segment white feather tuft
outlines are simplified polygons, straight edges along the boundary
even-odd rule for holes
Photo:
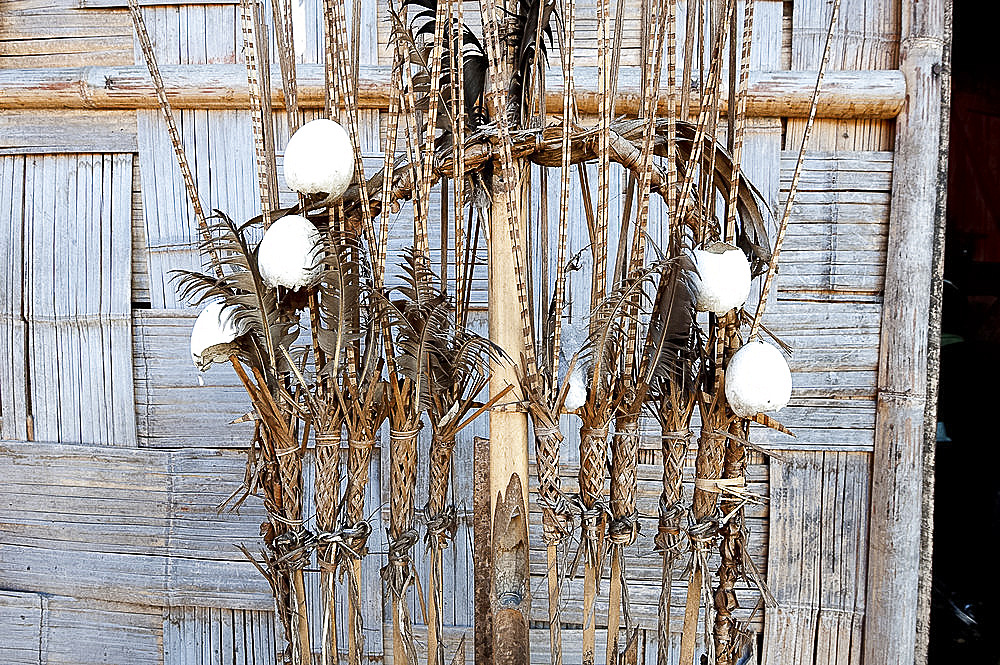
[[[321,237],[319,232],[313,224],[305,218],[298,215],[288,215],[273,222],[262,239],[258,251],[258,266],[263,280],[271,287],[283,286],[294,290],[307,285],[321,270],[319,261]]]
[[[786,406],[791,396],[792,382],[790,370],[784,357],[775,346],[761,341],[752,341],[742,346],[733,356],[725,370],[725,394],[730,406],[735,414],[741,417],[750,418],[761,412],[770,411],[777,411]]]
[[[284,177],[289,188],[303,194],[325,193],[338,200],[345,193],[353,178],[355,169],[355,153],[347,132],[337,123],[328,119],[318,119],[307,123],[297,130],[286,145],[284,156]]]

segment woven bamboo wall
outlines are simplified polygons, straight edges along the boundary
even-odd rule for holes
[[[3,84],[34,75],[24,70],[141,65],[124,0],[0,0],[0,440],[0,475],[7,483],[0,504],[0,663],[161,663],[168,665],[271,663],[279,644],[265,583],[234,546],[256,547],[263,511],[251,500],[236,514],[215,510],[241,482],[247,425],[228,425],[250,407],[231,370],[220,366],[201,376],[188,359],[188,335],[195,315],[175,297],[168,271],[195,264],[193,219],[158,110],[31,109],[6,106]],[[757,430],[753,440],[779,450],[780,457],[756,460],[749,470],[751,487],[771,501],[747,514],[754,556],[780,603],[753,619],[763,632],[763,662],[859,663],[866,569],[868,496],[893,153],[893,120],[843,117],[817,121],[766,325],[793,347],[794,400],[780,416],[798,438]],[[182,109],[178,119],[204,202],[237,218],[249,217],[256,204],[249,115],[233,109]],[[161,65],[237,64],[242,61],[237,5],[230,2],[141,1]],[[754,66],[757,71],[816,69],[829,15],[828,2],[758,0]],[[445,620],[449,655],[466,638],[465,654],[471,662],[472,588],[471,526],[472,437],[487,435],[485,420],[468,431],[456,450],[456,493],[462,518],[455,544],[446,550]],[[897,66],[899,15],[894,0],[843,0],[830,69],[891,70]],[[653,664],[659,558],[652,554],[659,475],[658,442],[641,454],[639,502],[644,532],[628,563],[633,617],[642,627],[640,655]],[[743,167],[775,206],[783,202],[804,124],[802,118],[756,117],[750,121]],[[374,532],[364,573],[366,634],[370,661],[390,660],[377,572],[383,563],[388,483],[379,483],[385,459],[376,448],[367,504]],[[388,66],[385,2],[361,1],[362,64]],[[313,2],[295,3],[299,62],[320,62],[320,31]],[[363,148],[369,173],[378,167],[382,112],[363,111]],[[594,65],[595,20],[579,0],[578,65]],[[544,550],[532,550],[537,619],[545,620]],[[641,37],[637,21],[625,23],[622,64],[636,63]],[[574,487],[578,439],[573,433],[564,446],[566,485]],[[569,583],[564,621],[579,625],[580,583]],[[586,303],[587,277],[580,272],[571,288]],[[404,246],[405,207],[398,221],[395,249]],[[573,662],[574,630],[564,631],[568,662]],[[532,635],[544,663],[547,631]],[[570,240],[574,253],[587,242],[579,228]],[[540,547],[540,515],[535,511],[530,528]],[[757,599],[745,588],[740,600],[751,607]],[[284,121],[277,121],[278,145],[284,145]],[[479,302],[485,307],[485,284],[479,279]],[[427,561],[417,563],[426,580]]]

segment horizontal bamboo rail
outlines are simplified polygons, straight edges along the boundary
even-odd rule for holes
[[[93,109],[114,110],[158,108],[154,89],[145,66],[0,70],[0,109]],[[829,71],[824,78],[817,113],[818,117],[892,119],[902,110],[906,93],[905,77],[899,70]],[[249,98],[245,68],[240,64],[162,66],[162,73],[168,96],[173,108],[222,109],[249,108]],[[777,71],[751,73],[746,114],[757,117],[807,117],[817,73],[810,71]],[[392,92],[389,67],[361,65],[358,98],[359,108],[385,108]],[[320,108],[324,105],[323,65],[301,64],[297,66],[299,104],[305,108]],[[573,73],[579,111],[587,115],[600,111],[596,68],[582,66]],[[639,73],[623,68],[618,79],[617,112],[628,115],[635,114],[639,106]],[[549,108],[561,108],[561,73],[550,74],[546,84]],[[275,69],[272,73],[272,105],[281,108],[283,101],[279,74]],[[698,113],[698,95],[692,97],[692,113]],[[666,97],[660,99],[661,111],[666,111]],[[719,113],[726,113],[725,99]]]

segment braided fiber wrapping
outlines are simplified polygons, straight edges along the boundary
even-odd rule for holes
[[[278,458],[282,489],[282,500],[283,516],[286,520],[297,522],[301,520],[302,510],[302,499],[301,472],[302,464],[298,446],[296,445],[276,451]]]
[[[371,438],[351,438],[348,443],[347,474],[347,484],[345,492],[344,521],[348,527],[354,527],[365,521],[364,505],[365,501],[365,490],[369,479],[371,452],[375,441]],[[362,535],[353,539],[352,549],[359,554],[363,552],[368,535],[367,531],[361,531]]]
[[[685,509],[681,501],[684,459],[691,436],[690,430],[663,431],[661,438],[663,458],[663,488],[659,503],[659,513],[658,534],[656,538],[656,550],[666,553],[680,547],[681,522]]]
[[[581,427],[580,460],[580,471],[579,480],[581,501],[586,508],[590,509],[602,499],[605,476],[605,463],[608,428],[606,422],[601,426]]]
[[[608,434],[607,420],[596,426],[582,426],[581,431],[580,456],[581,462],[579,480],[581,501],[584,507],[584,511],[581,517],[582,539],[585,544],[589,563],[594,566],[598,566],[600,541],[604,524],[604,515],[600,507],[603,495],[606,446]]]
[[[613,520],[611,530],[611,542],[622,545],[632,544],[637,536],[636,503],[637,479],[636,470],[639,442],[638,414],[623,414],[616,418],[616,432],[612,440],[611,512]]]
[[[720,529],[722,537],[720,545],[721,564],[718,571],[719,583],[715,593],[716,618],[715,633],[717,661],[720,665],[732,665],[740,654],[735,653],[737,629],[733,613],[738,607],[735,591],[736,582],[743,576],[743,564],[746,536],[743,527],[743,510],[739,498],[724,496],[721,504],[724,515],[734,511],[733,517]],[[743,476],[746,465],[745,447],[737,441],[728,439],[723,471],[723,478],[739,478]],[[732,434],[744,437],[748,434],[740,421],[732,424]]]
[[[395,541],[412,528],[414,505],[414,491],[417,473],[417,439],[419,428],[399,431],[390,430],[390,487],[391,503],[390,538]]]
[[[542,417],[535,415],[534,426],[538,483],[538,493],[543,513],[543,537],[546,544],[559,543],[567,529],[567,511],[561,490],[561,482],[559,472],[560,451],[563,437],[557,423],[547,415]]]
[[[410,553],[418,537],[413,525],[414,502],[417,468],[417,438],[421,424],[417,422],[415,426],[402,430],[390,429],[390,481],[391,509],[389,533],[388,561],[381,573],[392,595],[394,658],[402,663],[414,665],[418,662],[417,654],[412,632],[412,625],[406,600],[407,590],[413,578]]]
[[[340,484],[339,471],[339,460],[340,432],[317,434],[316,439],[316,464],[315,487],[316,517],[318,529],[325,531],[332,531],[335,527]]]
[[[435,433],[432,437],[430,449],[429,484],[428,493],[427,516],[430,521],[437,518],[445,511],[451,473],[451,464],[455,441],[454,437],[440,437]]]
[[[721,478],[726,448],[726,438],[724,434],[715,432],[713,428],[707,422],[703,425],[700,435],[695,467],[696,473],[696,479],[715,480]],[[716,508],[718,493],[695,487],[692,509],[696,520],[712,516]]]

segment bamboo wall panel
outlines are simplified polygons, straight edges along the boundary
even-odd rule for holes
[[[120,10],[90,11],[80,9],[80,0],[3,0],[0,4],[0,42],[4,46],[0,53],[0,68],[64,67],[131,64],[131,54],[132,25],[127,11]]]
[[[137,138],[148,265],[149,301],[153,307],[181,307],[169,272],[179,269],[200,270],[203,261],[196,249],[197,223],[183,183],[161,111],[137,110]],[[239,220],[248,219],[259,211],[251,122],[248,111],[209,111],[187,109],[174,111],[195,182],[207,214],[217,209]],[[235,63],[242,47],[238,8],[232,5],[150,7],[143,10],[149,33],[159,64],[179,64]],[[143,63],[141,52],[136,44],[135,62]]]
[[[189,348],[191,330],[194,323],[194,310],[135,310],[134,315],[134,355],[136,415],[139,446],[172,448],[208,446],[215,447],[245,447],[252,436],[253,425],[249,423],[234,425],[228,424],[251,409],[250,402],[231,365],[216,365],[206,372],[200,372],[191,359]]]
[[[280,627],[276,626],[272,612],[266,611],[184,606],[163,609],[162,629],[163,633],[162,665],[274,665],[279,662],[277,655],[281,648]]]
[[[811,662],[820,665],[853,665],[861,661],[862,627],[866,603],[865,584],[867,570],[868,496],[871,455],[867,453],[803,452],[784,455],[782,460],[771,461],[771,511],[781,519],[772,519],[768,560],[769,584],[779,603],[779,607],[767,609],[765,639],[763,645],[763,663]]]
[[[7,665],[86,665],[128,663],[158,664],[162,662],[160,608],[90,599],[85,600],[57,595],[2,591],[0,597],[0,661]]]
[[[0,457],[0,475],[7,479],[5,498],[0,504],[0,587],[156,606],[193,605],[256,609],[272,608],[272,600],[265,581],[234,545],[241,542],[253,551],[259,548],[258,531],[264,512],[253,499],[244,504],[239,514],[217,510],[242,483],[246,458],[240,453],[201,449],[172,452],[35,443],[3,442]]]
[[[0,279],[0,357],[5,377],[0,390],[4,438],[28,438],[124,446],[135,445],[134,407],[131,384],[130,265],[130,218],[132,158],[130,154],[99,155],[0,156],[0,199],[6,207],[3,249],[6,267]]]
[[[807,156],[782,254],[782,266],[777,282],[779,298],[809,298],[845,300],[880,300],[884,282],[892,169],[892,152],[842,152],[810,152]],[[790,182],[797,154],[786,152],[782,156],[782,182]],[[787,196],[786,184],[782,191],[782,207]]]
[[[42,597],[36,594],[7,591],[0,591],[0,635],[5,636],[0,642],[0,661],[12,665],[37,665],[40,661],[40,652],[42,613]]]
[[[831,47],[828,70],[859,70],[894,69],[898,67],[898,46],[900,26],[900,3],[895,0],[842,0]],[[890,120],[818,120],[810,138],[810,148],[820,150],[892,150],[895,124]],[[823,2],[792,2],[791,69],[818,70],[830,21],[831,4]],[[805,120],[788,120],[785,149],[798,150],[805,124]]]
[[[127,111],[87,111],[83,110],[61,111],[48,111],[42,114],[35,111],[0,110],[0,154],[44,154],[67,153],[135,153],[137,148],[135,114]]]

